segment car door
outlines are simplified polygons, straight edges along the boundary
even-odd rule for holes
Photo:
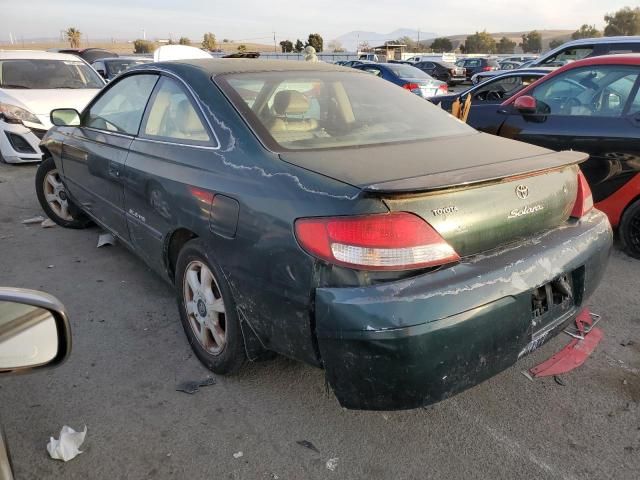
[[[571,149],[586,152],[591,156],[581,167],[591,186],[595,202],[601,201],[613,193],[638,172],[640,160],[640,101],[638,94],[640,67],[628,65],[596,65],[570,69],[536,86],[529,94],[537,100],[536,114],[522,114],[511,107],[507,108],[507,118],[499,130],[499,135],[557,150]]]
[[[131,236],[132,246],[150,266],[160,272],[164,270],[163,257],[164,240],[170,232],[181,226],[200,233],[209,231],[209,213],[214,193],[198,186],[210,175],[211,163],[220,159],[214,153],[219,147],[216,137],[194,98],[179,80],[163,75],[154,90],[143,118],[139,134],[132,142],[126,166],[125,193],[126,220]],[[237,202],[220,195],[217,199],[217,206],[228,212],[237,207]],[[222,229],[222,235],[234,236],[236,227],[217,223],[212,229]]]
[[[145,108],[158,76],[150,74],[138,74],[125,77],[111,85],[84,110],[81,116],[81,123],[64,142],[62,151],[63,169],[67,186],[71,194],[93,218],[109,229],[124,241],[128,241],[129,236],[124,215],[123,173],[129,147],[138,131]]]
[[[499,111],[501,103],[505,101],[527,86],[534,82],[542,76],[542,74],[522,73],[523,74],[513,73],[489,80],[473,88],[471,92],[472,98],[471,106],[467,120],[468,124],[477,129],[485,132],[495,134],[498,130],[503,121],[504,117]]]

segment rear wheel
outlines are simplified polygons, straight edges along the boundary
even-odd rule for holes
[[[627,207],[622,217],[619,227],[619,232],[625,251],[632,257],[640,259],[640,200],[636,200],[634,203]]]
[[[245,359],[244,344],[238,317],[230,290],[219,267],[209,255],[201,240],[195,239],[188,242],[180,252],[176,267],[176,291],[182,324],[192,349],[201,362],[208,368],[218,374],[232,374],[241,367]]]
[[[35,184],[37,197],[41,206],[49,218],[57,224],[63,227],[70,228],[85,228],[91,224],[90,220],[72,201],[69,197],[66,191],[54,161],[52,157],[47,156],[39,166],[35,178]]]

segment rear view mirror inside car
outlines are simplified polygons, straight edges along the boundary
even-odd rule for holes
[[[80,117],[78,111],[74,109],[70,109],[58,109],[52,110],[50,115],[51,123],[56,126],[80,126]]]
[[[55,298],[43,293],[19,289],[0,289],[0,374],[23,371],[58,364],[65,360],[69,353],[71,346],[69,325],[63,307]]]

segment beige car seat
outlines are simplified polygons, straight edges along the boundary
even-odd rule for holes
[[[277,93],[274,98],[273,109],[276,115],[266,122],[269,131],[276,141],[284,143],[313,138],[313,132],[318,129],[318,123],[316,119],[304,118],[310,107],[310,103],[307,97],[303,94],[294,90],[284,90]]]

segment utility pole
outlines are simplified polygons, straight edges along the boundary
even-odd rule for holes
[[[274,30],[273,34],[274,48],[274,52],[277,53],[276,38],[276,33]]]
[[[417,42],[416,49],[420,49],[420,28],[418,28],[417,33]]]

